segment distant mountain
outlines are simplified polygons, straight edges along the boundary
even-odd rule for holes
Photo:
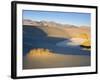
[[[77,26],[66,24],[62,24],[51,21],[37,21],[29,20],[25,19],[24,21],[23,19],[23,25],[26,26],[24,25],[28,26],[32,26],[35,27],[44,31],[48,37],[55,37],[69,39],[73,42],[80,44],[81,44],[83,45],[84,43],[84,47],[86,45],[87,47],[87,43],[90,47],[91,43],[90,45],[91,39],[91,32],[90,27],[86,26]]]
[[[51,21],[37,21],[29,20],[25,19],[27,20],[23,20],[23,25],[29,25],[37,27],[41,29],[46,33],[48,34],[48,36],[56,37],[67,38],[71,38],[79,34],[81,34],[86,33],[90,39],[90,27],[86,26],[83,26],[79,27],[81,26],[77,26],[66,24],[62,24]]]
[[[71,27],[69,28],[73,27],[77,27],[77,26],[66,24],[62,24],[51,21],[36,21],[25,19],[23,21],[23,25],[28,25],[39,26],[43,26],[56,27]]]
[[[23,19],[23,25],[27,25],[36,26],[41,26],[41,23],[37,21],[29,20],[25,19],[24,21]]]
[[[36,27],[43,30],[48,36],[55,37],[65,38],[69,38],[69,34],[66,34],[68,33],[64,30],[65,26],[64,24],[64,26],[61,24],[53,22],[41,21],[40,22],[38,21],[24,20],[23,21],[23,25],[28,25]],[[63,27],[63,28],[62,29],[62,27]]]

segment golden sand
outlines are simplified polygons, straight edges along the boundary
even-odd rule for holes
[[[29,51],[25,57],[24,55],[23,62],[23,69],[28,69],[43,68],[49,68],[64,67],[76,67],[85,66],[89,66],[90,64],[90,56],[80,55],[73,55],[65,54],[67,55],[54,53],[48,50],[49,49],[43,49],[39,48],[37,49],[33,49]]]

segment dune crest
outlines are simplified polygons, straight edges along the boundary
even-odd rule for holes
[[[51,50],[40,48],[36,48],[38,49],[34,49],[30,50],[28,54],[26,55],[31,58],[35,56],[36,58],[36,56],[39,57],[39,56],[42,57],[49,57],[53,55],[53,52],[49,51]]]

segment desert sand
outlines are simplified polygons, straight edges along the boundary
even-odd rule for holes
[[[39,53],[35,53],[37,54],[32,53],[28,53],[25,57],[24,55],[23,61],[24,59],[23,64],[23,69],[35,69],[38,68],[36,69],[43,68],[51,68],[66,67],[77,67],[86,66],[90,66],[90,56],[80,55],[72,55],[66,54],[68,55],[60,54],[52,53],[48,52],[50,53],[41,53],[43,54]]]
[[[27,55],[24,55],[23,60],[23,69],[33,69],[38,68],[36,69],[43,68],[48,68],[65,67],[71,67],[90,66],[91,62],[90,63],[91,59],[91,56],[85,55],[73,55],[69,53],[66,52],[66,54],[61,54],[63,53],[60,54],[46,51],[48,52],[44,53],[46,52],[34,52],[34,50],[31,54],[30,50],[27,54],[26,52]],[[25,28],[25,24],[27,26],[33,26],[31,27],[36,28],[43,31],[46,35],[46,37],[61,38],[67,39],[71,41],[72,42],[68,45],[72,45],[71,44],[74,46],[73,44],[84,45],[85,46],[89,46],[90,48],[91,44],[91,35],[90,37],[91,33],[90,30],[91,28],[87,26],[80,26],[82,27],[78,26],[71,25],[65,24],[67,25],[54,22],[40,21],[23,20],[23,25]],[[36,37],[36,35],[33,36],[34,32],[29,32],[30,34],[28,35],[28,39],[29,41],[32,37],[37,38]],[[29,36],[29,35],[32,36],[30,39]],[[27,37],[26,34],[25,37]],[[82,54],[82,53],[83,52],[79,53]],[[27,32],[29,31],[25,31]],[[90,49],[89,50],[90,52]]]

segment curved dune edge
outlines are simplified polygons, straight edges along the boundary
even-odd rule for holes
[[[70,39],[72,42],[82,46],[87,48],[88,46],[90,49],[91,45],[91,40],[88,34],[84,33],[76,35],[74,37]]]
[[[61,54],[51,53],[52,52],[45,54],[47,53],[33,53],[30,51],[25,57],[24,55],[23,62],[23,69],[28,69],[43,68],[50,68],[65,67],[76,67],[85,66],[89,66],[90,64],[90,56],[76,55],[65,55]]]

